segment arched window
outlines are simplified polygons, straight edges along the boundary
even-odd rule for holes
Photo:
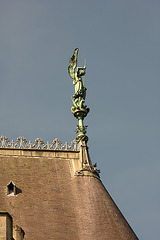
[[[16,188],[15,184],[11,181],[10,181],[7,186],[7,195],[12,196],[16,195]]]

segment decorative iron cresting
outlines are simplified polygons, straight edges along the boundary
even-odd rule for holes
[[[42,138],[38,138],[32,143],[31,141],[27,141],[26,138],[22,137],[18,137],[15,142],[14,140],[9,141],[9,139],[5,136],[1,136],[0,139],[0,148],[7,148],[24,149],[32,149],[55,150],[67,150],[76,151],[77,149],[77,147],[76,140],[73,140],[69,146],[68,142],[67,142],[63,145],[59,139],[57,138],[55,138],[50,144],[47,140],[47,143],[44,142]]]

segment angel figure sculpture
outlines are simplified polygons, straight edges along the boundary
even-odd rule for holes
[[[84,78],[84,83],[82,80],[82,76],[86,77],[85,76],[86,70],[86,62],[84,66],[85,67],[77,67],[77,63],[78,53],[79,49],[77,47],[74,51],[73,56],[71,57],[69,62],[70,64],[68,68],[68,72],[70,77],[73,79],[73,83],[75,86],[75,92],[73,96],[72,97],[72,106],[71,111],[74,115],[79,121],[79,126],[77,127],[79,131],[79,137],[80,135],[82,136],[78,138],[81,139],[83,134],[84,137],[86,132],[85,129],[86,129],[83,125],[83,121],[84,117],[86,117],[89,111],[89,107],[88,109],[86,105],[84,105],[86,96],[86,90],[87,90],[84,85],[85,84],[85,80]]]
[[[84,84],[82,80],[82,76],[85,76],[86,70],[86,66],[82,67],[77,67],[77,61],[78,53],[79,49],[77,48],[76,48],[73,55],[70,59],[70,64],[68,68],[68,72],[71,78],[74,79],[73,82],[73,83],[75,86],[75,94],[74,94],[72,99],[73,103],[73,107],[72,111],[75,108],[77,108],[82,109],[86,107],[82,105],[85,103],[86,94],[86,90],[87,90],[84,86]],[[76,66],[77,68],[75,72],[75,70]]]

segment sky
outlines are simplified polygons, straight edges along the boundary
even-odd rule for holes
[[[76,137],[75,130],[78,123],[71,113],[72,102],[71,97],[74,93],[74,86],[67,72],[69,61],[75,48],[79,47],[78,66],[82,68],[86,57],[87,63],[86,83],[87,91],[86,104],[91,109],[83,124],[88,125],[87,133],[89,138],[88,144],[92,162],[97,163],[101,173],[101,180],[140,240],[158,239],[160,235],[159,221],[160,211],[160,150],[159,143],[160,129],[159,125],[160,119],[159,103],[160,99],[160,69],[159,65],[160,55],[160,0],[80,0],[26,0],[0,0],[0,7],[0,131],[0,135],[6,136],[11,140],[23,135],[28,140],[33,140],[40,137],[45,141],[51,141],[57,137],[64,143],[66,141],[70,142]]]

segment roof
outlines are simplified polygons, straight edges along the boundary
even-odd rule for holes
[[[74,239],[85,240],[99,240],[103,239],[110,240],[133,240],[138,239],[103,185],[100,179],[94,174],[79,174],[73,175],[74,171],[79,168],[81,164],[80,157],[80,151],[41,150],[5,149],[0,149],[0,181],[1,185],[0,192],[1,203],[0,208],[0,212],[4,211],[9,213],[13,218],[13,225],[19,225],[25,232],[25,240],[33,240],[37,239],[42,240],[70,240]],[[15,196],[7,196],[7,183],[13,181],[19,190]]]

